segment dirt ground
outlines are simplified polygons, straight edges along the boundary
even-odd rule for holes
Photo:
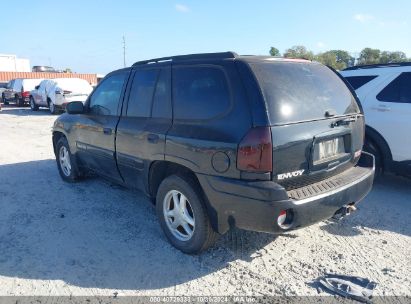
[[[109,183],[99,178],[90,178],[75,184],[64,183],[58,175],[51,142],[51,126],[56,117],[43,110],[34,113],[29,110],[4,106],[0,116],[0,295],[51,295],[55,296],[74,295],[166,295],[171,296],[184,295],[319,295],[314,280],[327,272],[365,277],[377,282],[376,295],[411,296],[411,180],[387,175],[377,182],[369,195],[360,205],[358,212],[337,223],[323,222],[302,230],[279,236],[235,230],[221,237],[215,247],[200,256],[188,256],[174,249],[166,240],[157,221],[153,207],[143,195]]]

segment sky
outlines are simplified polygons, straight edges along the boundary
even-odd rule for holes
[[[377,48],[390,51],[403,51],[411,58],[411,0],[296,0],[292,1],[262,0],[222,0],[192,1],[152,0],[148,1],[106,0],[36,0],[15,0],[2,2],[0,24],[1,32],[0,54],[14,54],[21,58],[29,58],[31,65],[50,65],[57,69],[69,68],[78,73],[104,73],[123,67],[123,35],[126,42],[126,66],[140,60],[166,56],[204,52],[234,51],[240,54],[266,55],[272,45],[282,52],[295,45],[304,45],[315,53],[333,49],[344,49],[355,54],[365,47]]]

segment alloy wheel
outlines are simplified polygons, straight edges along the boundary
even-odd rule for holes
[[[166,195],[163,201],[163,213],[168,229],[172,233],[174,237],[181,241],[187,241],[191,239],[194,233],[195,229],[195,219],[192,206],[186,196],[182,193],[176,190],[170,190]]]

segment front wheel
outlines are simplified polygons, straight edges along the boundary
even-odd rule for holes
[[[37,111],[39,109],[38,105],[36,105],[33,97],[30,97],[30,107],[32,111]]]
[[[52,101],[50,101],[48,102],[49,108],[49,110],[52,115],[53,115],[57,114],[57,110],[56,107]]]
[[[195,183],[189,179],[184,179],[175,175],[168,177],[161,183],[156,196],[156,209],[159,220],[165,235],[173,246],[185,253],[192,254],[196,254],[201,252],[213,245],[219,235],[213,230],[202,198],[199,190]]]
[[[66,137],[62,137],[62,138],[58,140],[56,147],[56,159],[59,173],[63,180],[67,182],[74,182],[78,180],[79,176],[79,171],[74,157],[71,153]]]

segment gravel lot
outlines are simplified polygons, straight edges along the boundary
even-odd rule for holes
[[[39,112],[4,106],[0,118],[0,295],[88,295],[149,295],[319,295],[313,280],[326,273],[356,275],[369,278],[378,283],[375,295],[411,296],[411,180],[392,176],[384,177],[376,183],[372,192],[362,203],[358,212],[338,223],[323,222],[305,229],[279,236],[235,230],[220,238],[216,246],[200,256],[187,256],[176,250],[167,242],[157,222],[154,209],[147,199],[140,194],[109,183],[99,178],[90,178],[74,185],[63,182],[58,175],[51,143],[51,126],[56,117],[43,110]]]

